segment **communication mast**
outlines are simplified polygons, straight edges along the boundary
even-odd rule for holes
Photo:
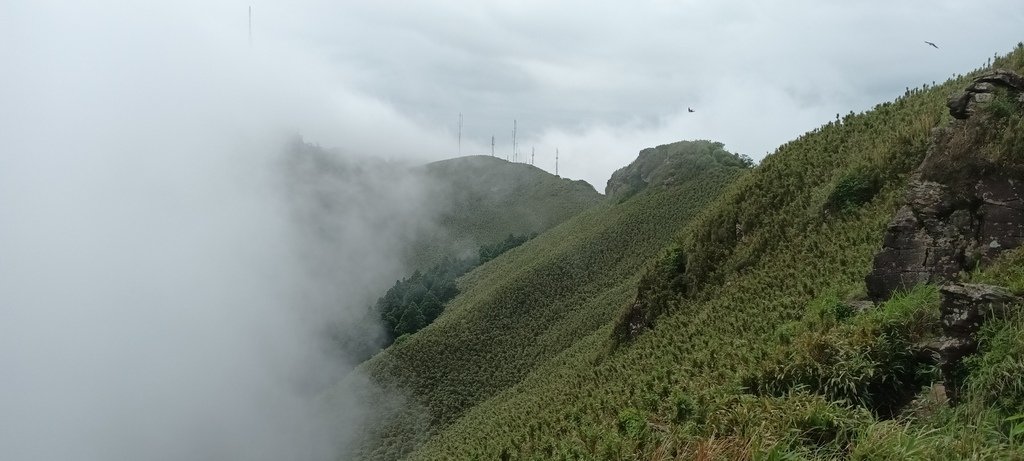
[[[252,9],[251,4],[248,8],[248,42],[250,49],[252,45]]]
[[[557,147],[556,149],[556,158],[555,171],[555,175],[558,176],[558,167],[559,153]]]
[[[513,162],[517,161],[517,143],[516,138],[517,126],[517,122],[514,118],[512,138],[512,160]]]
[[[494,149],[495,145],[495,138],[492,134],[491,145],[491,152],[493,158],[495,155]]]
[[[534,165],[535,155],[535,147],[531,147],[531,157],[530,164],[533,165]]]
[[[458,136],[458,155],[462,156],[461,155],[461,140],[462,132],[463,120],[463,116],[461,112],[459,114]]]

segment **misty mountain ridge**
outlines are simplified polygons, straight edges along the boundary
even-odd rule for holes
[[[621,304],[627,302],[647,260],[656,256],[715,195],[749,168],[716,142],[697,141],[672,144],[670,155],[663,156],[665,169],[699,172],[672,183],[637,191],[627,202],[610,197],[467,274],[458,281],[460,291],[434,323],[383,351],[361,366],[361,370],[382,390],[369,398],[378,406],[395,394],[409,396],[405,406],[378,414],[365,429],[369,441],[359,449],[361,454],[390,459],[405,454],[479,402],[511,386],[537,366],[557,356],[579,338],[588,337],[617,312]],[[341,395],[360,383],[345,381],[334,389]],[[383,446],[374,446],[375,440],[395,440]]]
[[[435,263],[445,256],[459,257],[476,253],[481,246],[499,243],[509,235],[528,235],[541,233],[599,202],[602,197],[586,182],[558,177],[529,164],[511,162],[491,156],[477,155],[432,162],[418,170],[433,180],[429,193],[439,208],[434,232],[429,232],[412,244],[409,258],[411,266],[421,268],[426,264]]]
[[[415,188],[416,194],[407,198],[408,210],[420,214],[416,227],[400,229],[409,245],[402,249],[409,273],[416,269],[424,269],[447,258],[457,258],[476,253],[482,246],[498,244],[510,235],[522,236],[540,233],[600,201],[602,196],[584,181],[560,178],[534,166],[481,155],[461,157],[419,165],[409,162],[391,162],[371,157],[356,157],[308,143],[297,137],[290,141],[285,163],[292,178],[290,189],[314,195],[322,208],[306,217],[311,220],[330,216],[332,209],[345,206],[359,195],[352,192],[357,190],[376,195],[399,194],[403,188]],[[371,223],[372,227],[386,229],[394,223],[385,221]],[[345,192],[331,188],[345,183]],[[314,228],[326,229],[325,223],[317,223]]]
[[[873,5],[854,2],[642,2],[594,5],[590,2],[101,2],[9,2],[0,7],[0,62],[0,399],[0,461],[215,460],[837,460],[1024,460],[1024,42],[1006,56],[991,53],[1019,40],[1020,7],[1012,0]]]
[[[415,331],[434,319],[450,296],[458,292],[450,279],[477,265],[485,256],[543,231],[594,205],[602,198],[589,184],[556,177],[536,167],[485,156],[462,157],[420,165],[345,154],[293,137],[280,160],[281,184],[289,200],[292,217],[307,236],[305,247],[298,248],[308,265],[311,279],[328,281],[332,277],[349,279],[365,289],[341,291],[316,302],[327,312],[334,303],[348,313],[323,327],[338,351],[358,362],[366,359],[407,331]],[[388,246],[348,246],[347,241],[374,241],[365,234],[374,232],[376,240],[390,242]],[[343,276],[348,266],[365,261],[367,270]],[[411,295],[412,299],[391,299],[400,292]],[[391,284],[406,279],[407,289]],[[383,308],[385,293],[390,301]]]
[[[1010,72],[981,69],[939,85],[914,89],[869,111],[838,118],[782,146],[757,166],[711,141],[685,141],[647,149],[609,180],[606,199],[458,279],[459,293],[435,322],[359,367],[377,389],[365,395],[380,410],[369,418],[351,455],[356,459],[964,459],[1017,459],[1024,456],[1017,436],[1024,413],[1024,370],[1017,359],[1024,349],[1019,296],[1024,294],[1019,248],[1024,212],[1018,211],[1024,142],[1024,44],[992,64]],[[943,256],[960,244],[950,233],[961,228],[969,235],[997,235],[969,270],[919,273],[918,246],[929,246],[924,259],[939,268],[960,260]],[[880,278],[903,288],[872,302],[865,281]],[[952,314],[980,316],[991,305],[985,329],[961,330]],[[406,396],[401,406],[384,406],[394,394]],[[342,381],[331,392],[342,392],[354,383]],[[973,308],[963,296],[979,296]],[[965,350],[978,353],[960,362]]]

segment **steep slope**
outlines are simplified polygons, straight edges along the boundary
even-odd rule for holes
[[[523,380],[475,407],[413,454],[413,459],[595,459],[786,459],[815,458],[896,459],[1023,459],[1017,433],[1024,429],[1012,416],[1024,410],[1024,382],[1018,353],[1024,343],[1020,318],[996,322],[983,333],[981,359],[968,365],[968,403],[952,409],[942,403],[941,386],[928,386],[938,378],[929,368],[916,366],[915,343],[938,328],[937,290],[921,287],[860,315],[843,300],[865,296],[864,281],[888,223],[902,203],[910,174],[925,159],[934,126],[949,123],[945,98],[964,88],[977,73],[930,88],[917,89],[861,115],[851,114],[780,147],[750,174],[737,181],[701,218],[691,223],[674,249],[644,277],[635,301],[620,319],[628,321],[636,308],[660,314],[625,336],[612,335],[617,323],[608,321],[529,373]],[[981,153],[1002,149],[1003,158],[1019,154],[1022,115],[1011,104],[1011,121],[996,127],[999,141],[982,146]],[[1021,288],[1020,252],[976,277]],[[1024,45],[992,65],[1018,71],[1024,70]],[[920,392],[911,404],[900,407],[882,405],[894,390]]]
[[[339,305],[348,305],[346,318],[324,328],[334,341],[357,364],[394,340],[395,324],[399,321],[372,307],[398,279],[425,272],[443,261],[467,269],[475,266],[480,248],[493,248],[541,232],[598,203],[603,198],[588,183],[560,178],[535,167],[482,156],[458,158],[424,165],[413,165],[332,151],[306,142],[298,135],[289,141],[286,154],[279,159],[284,178],[280,185],[286,189],[293,203],[292,214],[311,241],[321,241],[330,251],[317,250],[303,256],[317,267],[311,271],[335,283],[336,291],[330,300],[324,299],[325,309],[337,309]],[[357,260],[365,269],[340,281],[330,276]],[[388,241],[390,245],[355,247],[344,242]],[[370,209],[378,203],[388,203],[388,210]],[[385,328],[378,331],[365,328],[382,322]],[[345,221],[338,216],[355,216],[365,218]],[[389,238],[366,238],[372,232]],[[437,300],[430,310],[437,312],[441,307]],[[413,329],[434,318],[422,318]]]
[[[472,156],[450,159],[419,166],[333,152],[295,137],[289,146],[290,155],[284,159],[284,165],[295,179],[293,187],[301,193],[316,197],[316,202],[323,210],[309,210],[308,220],[320,219],[334,207],[358,207],[360,193],[405,198],[401,212],[412,217],[373,224],[383,230],[406,234],[409,244],[402,248],[409,274],[416,269],[425,269],[447,257],[455,258],[476,253],[481,246],[498,244],[510,235],[523,236],[539,233],[600,202],[603,197],[586,182],[564,179],[528,164],[514,163],[488,156]],[[408,221],[415,221],[417,227],[408,227]],[[367,177],[379,180],[372,183]]]
[[[366,458],[395,459],[410,451],[434,433],[457,419],[462,412],[515,384],[529,372],[612,319],[631,296],[644,264],[658,253],[687,222],[747,168],[740,158],[723,150],[721,144],[704,141],[674,143],[656,148],[672,161],[662,162],[662,173],[687,179],[648,186],[625,202],[609,200],[583,212],[551,230],[475,270],[459,281],[462,292],[435,323],[380,354],[362,366],[364,371],[380,385],[408,398],[396,412],[382,412],[379,420],[368,426],[367,442],[359,454]]]
[[[425,233],[409,248],[410,266],[422,269],[438,262],[446,256],[455,257],[476,253],[481,246],[498,243],[510,235],[526,235],[543,232],[600,201],[602,197],[586,182],[560,178],[528,164],[510,162],[490,156],[468,156],[431,163],[419,170],[432,180],[431,200],[437,207],[436,226]]]

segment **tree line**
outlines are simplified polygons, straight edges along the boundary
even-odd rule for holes
[[[433,322],[443,311],[446,303],[455,297],[459,292],[456,279],[478,266],[499,256],[505,252],[524,243],[537,235],[537,233],[518,236],[510,234],[503,240],[494,244],[481,246],[476,255],[463,258],[448,258],[424,271],[417,270],[410,276],[397,281],[376,303],[375,307],[386,329],[387,337],[385,346],[389,345],[406,335],[418,331]]]

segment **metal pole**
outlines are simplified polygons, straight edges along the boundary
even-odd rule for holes
[[[512,160],[513,162],[517,161],[517,147],[516,138],[517,126],[517,122],[518,121],[514,120],[513,132],[512,155]]]

